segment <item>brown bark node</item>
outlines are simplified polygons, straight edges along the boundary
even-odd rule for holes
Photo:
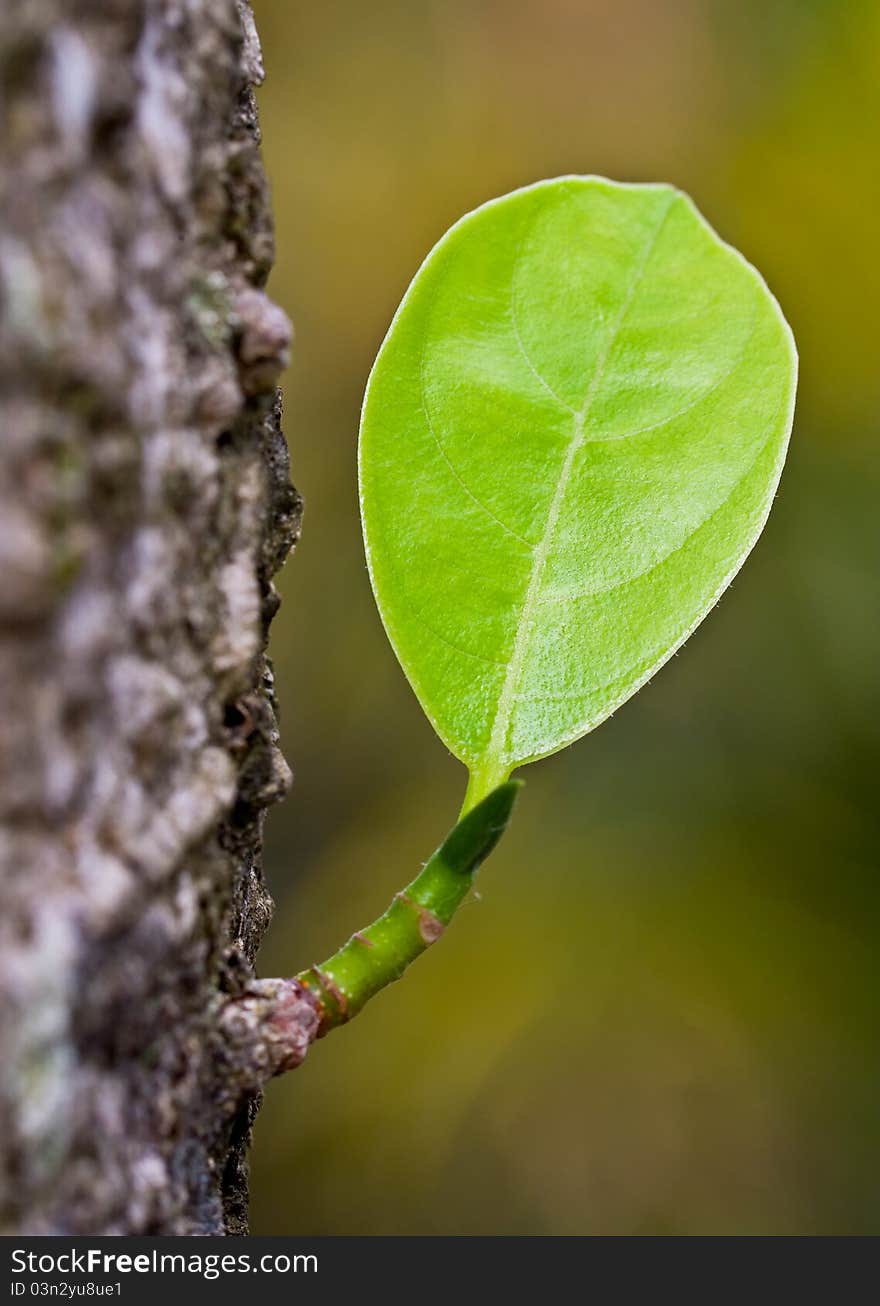
[[[280,1067],[252,965],[272,910],[261,867],[260,840],[264,808],[285,794],[290,774],[279,749],[266,632],[278,602],[271,580],[298,534],[299,500],[290,484],[275,383],[288,353],[289,324],[262,291],[274,251],[252,87],[262,74],[252,16],[238,0],[30,0],[5,6],[0,24],[0,1062],[0,1229],[33,1233],[220,1233],[246,1230],[246,1147],[261,1080]],[[290,1029],[310,1016],[284,991]]]

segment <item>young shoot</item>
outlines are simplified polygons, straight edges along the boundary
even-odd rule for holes
[[[403,298],[372,369],[363,406],[359,450],[361,512],[370,578],[385,629],[406,676],[442,742],[470,771],[461,819],[442,846],[383,916],[324,963],[298,977],[318,1001],[322,1032],[347,1019],[437,938],[470,888],[474,873],[506,826],[516,794],[513,770],[558,751],[593,729],[648,681],[702,621],[744,562],[765,524],[781,472],[793,418],[798,361],[792,333],[759,272],[714,233],[686,195],[667,185],[621,185],[594,176],[543,181],[486,204],[457,222],[429,254]]]

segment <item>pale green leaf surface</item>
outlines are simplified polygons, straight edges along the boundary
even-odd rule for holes
[[[713,233],[686,196],[667,186],[623,186],[595,178],[568,177],[523,189],[468,214],[438,242],[407,291],[374,365],[364,403],[360,441],[361,506],[370,573],[383,621],[403,668],[442,740],[472,771],[473,802],[524,762],[550,754],[594,727],[647,680],[704,617],[747,556],[766,518],[781,470],[793,414],[797,358],[790,329],[758,272]]]

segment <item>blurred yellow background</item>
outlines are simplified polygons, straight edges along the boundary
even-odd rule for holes
[[[802,353],[800,398],[788,467],[767,530],[736,584],[678,657],[610,722],[566,752],[531,768],[512,830],[480,876],[480,900],[466,906],[445,941],[346,1029],[314,1047],[304,1068],[271,1086],[257,1132],[253,1166],[253,1232],[317,1234],[780,1234],[880,1232],[880,1095],[878,801],[880,619],[877,601],[880,379],[878,221],[880,205],[880,5],[856,0],[342,0],[255,0],[268,76],[258,98],[278,226],[278,260],[270,289],[296,322],[294,363],[285,381],[286,431],[307,509],[302,544],[280,579],[285,603],[273,629],[285,748],[297,774],[293,795],[268,821],[267,871],[279,910],[261,958],[262,974],[289,973],[324,956],[382,909],[455,820],[466,778],[424,720],[381,630],[363,560],[356,496],[356,435],[363,384],[395,306],[422,258],[454,218],[488,198],[542,177],[578,171],[682,185],[717,229],[760,267],[791,320]]]

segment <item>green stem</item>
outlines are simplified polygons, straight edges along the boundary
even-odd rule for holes
[[[415,879],[395,897],[386,912],[365,929],[357,932],[328,960],[301,973],[296,978],[316,997],[321,1015],[319,1037],[353,1017],[377,992],[401,976],[404,970],[441,935],[471,887],[475,873],[506,829],[521,780],[505,781],[470,809],[463,816]]]
[[[508,780],[510,771],[501,771],[490,764],[484,764],[483,768],[477,767],[470,771],[468,784],[459,819],[460,820],[504,782]]]

